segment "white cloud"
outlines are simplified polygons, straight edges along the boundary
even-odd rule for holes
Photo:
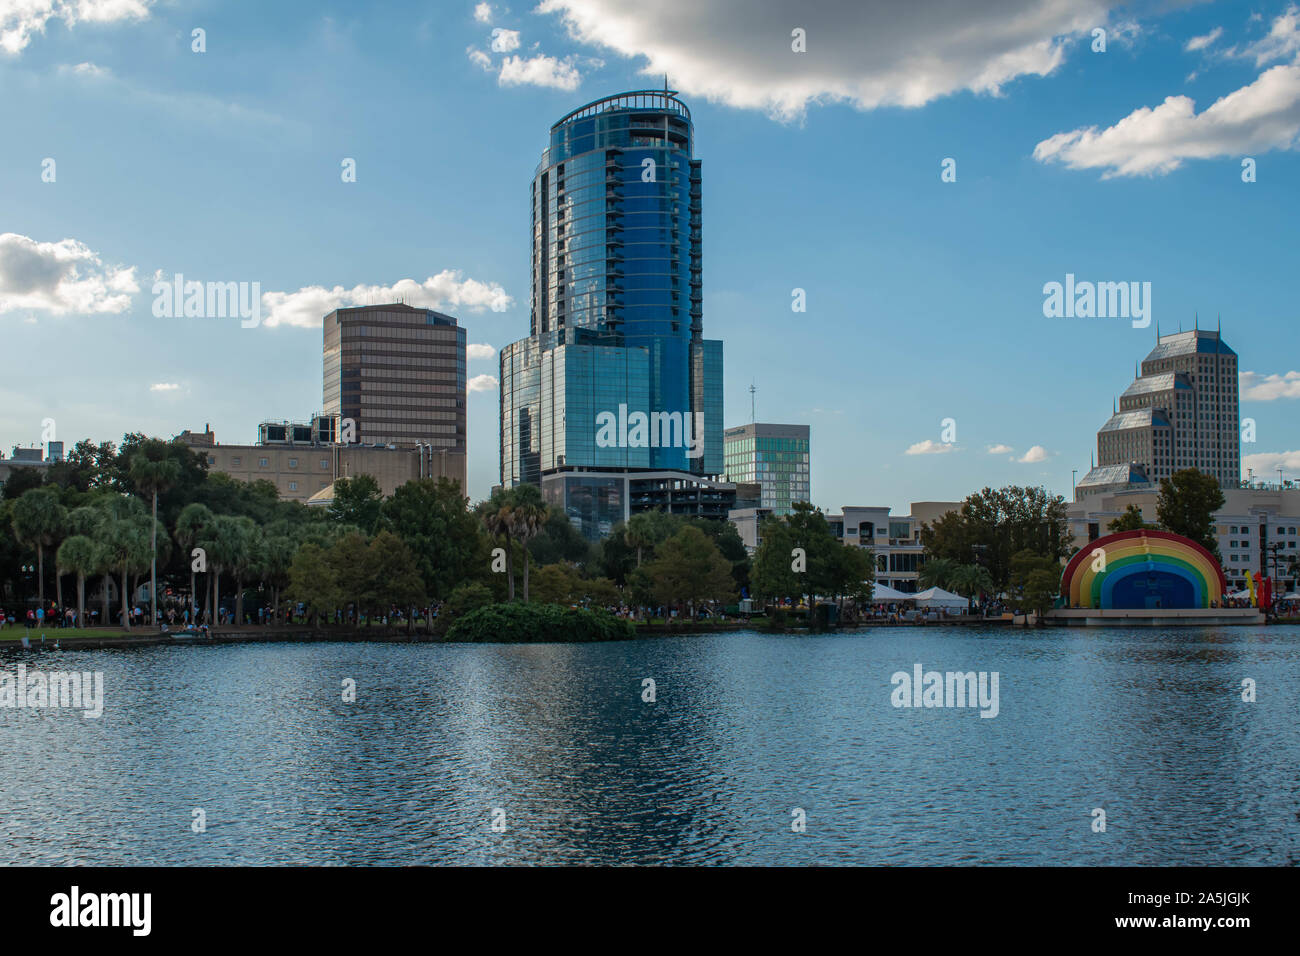
[[[1271,61],[1289,59],[1300,53],[1300,8],[1293,4],[1274,20],[1268,34],[1260,40],[1248,45],[1240,51],[1235,47],[1230,50],[1228,55],[1253,58],[1257,67]]]
[[[121,313],[130,307],[132,294],[139,291],[134,267],[106,266],[97,254],[83,243],[71,238],[55,242],[40,242],[15,233],[0,234],[0,314],[21,309],[45,311],[54,314]]]
[[[1242,475],[1245,476],[1247,468],[1253,470],[1255,477],[1267,481],[1271,476],[1275,476],[1278,468],[1282,468],[1285,476],[1289,472],[1293,480],[1300,471],[1300,450],[1275,453],[1259,453],[1243,456],[1242,461]]]
[[[1300,137],[1300,59],[1293,63],[1271,67],[1253,82],[1218,99],[1198,115],[1191,97],[1170,95],[1158,107],[1141,107],[1103,131],[1094,126],[1056,134],[1036,144],[1033,156],[1041,162],[1061,162],[1073,169],[1103,168],[1103,177],[1168,174],[1187,160],[1246,155],[1277,149],[1294,149]],[[1254,58],[1256,65],[1300,55],[1300,7],[1293,5],[1275,20],[1267,37],[1238,51],[1235,47],[1225,55]],[[1187,48],[1200,41],[1213,42],[1222,31],[1218,28],[1205,36],[1191,39]]]
[[[94,78],[103,78],[113,76],[110,69],[88,62],[82,62],[74,66],[65,64],[58,67],[58,72],[65,75],[69,74]]]
[[[1036,463],[1044,461],[1050,456],[1044,447],[1040,445],[1034,445],[1020,458],[1016,460],[1020,463]]]
[[[495,348],[489,344],[469,344],[467,347],[467,356],[469,360],[480,360],[493,358],[496,354]]]
[[[928,439],[909,446],[905,453],[907,455],[916,455],[941,454],[953,451],[956,446],[952,443],[938,443]]]
[[[1213,44],[1223,33],[1223,27],[1216,27],[1207,34],[1193,37],[1186,42],[1184,49],[1188,52],[1195,52],[1206,48]]]
[[[497,27],[491,31],[491,51],[498,53],[508,53],[518,49],[520,45],[520,31]]]
[[[490,391],[498,389],[498,378],[487,374],[475,375],[467,381],[467,392]]]
[[[109,23],[124,20],[141,20],[149,18],[149,8],[155,0],[0,0],[0,52],[17,55],[27,46],[34,34],[43,33],[48,20],[59,18],[70,28],[79,22]]]
[[[471,46],[466,51],[470,61],[484,70],[489,72],[492,68],[492,62],[490,56],[486,53]]]
[[[179,390],[180,385],[176,383],[157,383],[150,385],[150,392],[171,392]]]
[[[493,11],[491,5],[486,2],[479,2],[474,9],[474,16],[475,20],[481,23],[490,23],[493,16]]]
[[[1009,454],[1014,450],[1012,446],[1005,444],[998,443],[990,446],[987,449],[987,453],[991,455]]]
[[[572,92],[581,84],[581,74],[575,66],[573,56],[562,60],[542,54],[530,57],[506,56],[502,62],[498,80],[500,86],[529,85],[557,88]]]
[[[1041,162],[1059,161],[1074,169],[1104,168],[1104,177],[1166,174],[1178,168],[1185,160],[1241,155],[1293,147],[1300,132],[1300,64],[1272,67],[1249,85],[1224,96],[1201,113],[1195,113],[1194,100],[1185,96],[1169,96],[1157,108],[1141,107],[1105,131],[1092,127],[1059,133],[1037,144],[1033,156]]]
[[[945,4],[941,15],[916,0],[825,0],[814,5],[797,0],[776,0],[758,5],[748,0],[658,0],[650,5],[639,0],[541,0],[536,12],[559,15],[575,39],[644,60],[640,72],[661,82],[665,73],[677,90],[737,107],[762,110],[786,120],[800,117],[810,103],[840,101],[866,110],[889,105],[919,107],[937,98],[963,91],[999,95],[1005,85],[1021,77],[1049,75],[1063,63],[1067,47],[1103,25],[1128,40],[1136,26],[1108,22],[1113,0],[971,0]],[[805,30],[806,53],[792,52],[792,29]]]
[[[320,327],[324,316],[335,309],[369,304],[401,301],[414,307],[435,309],[460,308],[478,312],[489,308],[495,311],[505,311],[514,301],[499,284],[464,278],[458,270],[445,270],[421,283],[411,279],[402,279],[390,286],[374,286],[358,285],[349,290],[339,286],[329,289],[319,286],[304,287],[295,292],[267,292],[262,295],[263,312],[267,317],[262,324],[272,326],[282,324],[310,328]]]
[[[1300,371],[1289,371],[1283,375],[1273,374],[1265,376],[1255,372],[1246,371],[1239,373],[1239,383],[1242,399],[1257,401],[1270,401],[1280,398],[1300,398]]]

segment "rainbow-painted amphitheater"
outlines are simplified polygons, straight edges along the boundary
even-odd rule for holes
[[[1062,575],[1061,594],[1065,608],[1166,610],[1221,607],[1226,584],[1222,569],[1209,551],[1190,539],[1172,533],[1155,530],[1138,530],[1112,534],[1093,541],[1072,558]]]

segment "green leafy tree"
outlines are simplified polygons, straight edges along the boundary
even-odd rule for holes
[[[329,510],[333,518],[340,523],[354,525],[367,535],[374,535],[382,516],[383,495],[375,478],[367,473],[354,477],[339,478],[334,483],[334,497]]]
[[[41,488],[44,481],[44,476],[37,468],[11,465],[9,476],[3,486],[3,497],[8,500],[15,500],[21,497],[31,490]]]
[[[697,528],[687,526],[660,545],[653,560],[643,568],[657,602],[667,605],[687,606],[693,611],[702,604],[712,601],[727,603],[734,600],[736,593],[729,564],[709,538]]]
[[[550,564],[539,567],[533,582],[533,595],[538,603],[567,605],[573,602],[573,592],[580,578],[575,570],[565,564]]]
[[[1145,522],[1141,509],[1133,504],[1129,504],[1121,516],[1111,521],[1108,525],[1108,530],[1113,533],[1140,530],[1154,528],[1155,526]]]
[[[425,600],[424,587],[413,552],[400,537],[386,530],[376,535],[368,546],[365,564],[367,582],[365,595],[371,607],[386,612],[391,605],[408,612],[406,618],[408,632],[413,628],[414,610],[422,606]]]
[[[735,525],[729,521],[706,517],[692,517],[684,520],[682,526],[690,525],[697,528],[703,532],[711,539],[731,565],[733,579],[738,590],[750,586],[751,559]]]
[[[1045,569],[1038,569],[1030,572],[1026,579],[1024,597],[1027,606],[1038,613],[1040,624],[1047,609],[1052,606],[1059,587],[1060,576]]]
[[[807,502],[798,502],[793,505],[792,513],[781,518],[769,517],[760,526],[761,540],[752,571],[754,590],[765,598],[793,598],[799,596],[834,595],[839,592],[845,557],[842,553],[845,547],[834,535],[822,512]],[[868,568],[862,578],[875,578]],[[803,571],[795,570],[797,562],[804,567]],[[800,549],[803,555],[797,555],[794,549]]]
[[[592,557],[600,554],[560,508],[551,508],[541,532],[527,544],[535,566],[562,563],[589,567],[594,571],[597,563]]]
[[[343,596],[343,603],[351,603],[357,615],[357,623],[361,624],[361,616],[373,610],[369,603],[371,599],[371,588],[369,562],[369,547],[366,538],[357,531],[337,539],[329,550],[328,558]]]
[[[480,522],[468,508],[468,500],[461,492],[458,483],[446,478],[409,480],[382,504],[383,523],[403,540],[414,554],[427,594],[434,599],[445,599],[461,582],[481,580],[487,572],[489,545],[483,533]]]
[[[1029,549],[1023,549],[1011,557],[1008,591],[1015,600],[1022,603],[1028,603],[1028,581],[1031,574],[1036,571],[1043,571],[1053,576],[1058,582],[1062,573],[1060,562],[1036,553]]]
[[[493,592],[486,586],[476,581],[454,588],[440,608],[433,629],[438,635],[445,635],[454,623],[463,616],[477,609],[494,603]]]
[[[780,518],[768,516],[761,522],[759,531],[760,541],[754,560],[751,578],[755,593],[763,598],[773,600],[792,600],[803,593],[805,586],[803,577],[793,569],[795,541],[792,529]]]
[[[1225,504],[1225,497],[1216,478],[1195,468],[1181,469],[1161,481],[1161,488],[1157,502],[1157,519],[1163,529],[1188,538],[1203,546],[1221,563],[1213,517]]]
[[[299,602],[304,606],[305,612],[313,618],[314,626],[319,626],[322,615],[328,616],[343,603],[344,597],[333,562],[327,549],[316,543],[310,541],[303,544],[297,551],[289,568],[286,595],[291,601]]]
[[[967,497],[959,509],[922,528],[921,539],[928,557],[949,559],[959,564],[981,564],[988,569],[997,590],[1005,589],[1009,581],[1011,556],[1024,549],[1058,560],[1069,553],[1071,538],[1064,499],[1039,487],[1008,486],[998,489],[986,488]]]

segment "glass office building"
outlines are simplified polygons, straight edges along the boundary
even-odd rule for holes
[[[791,514],[794,502],[810,501],[810,427],[806,425],[791,425],[755,423],[727,429],[725,433],[725,472],[727,481],[757,483],[761,489],[759,506],[778,516]]]
[[[582,106],[554,124],[531,187],[532,231],[530,336],[501,350],[501,484],[538,483],[557,472],[629,470],[670,471],[705,477],[722,472],[722,343],[702,337],[701,163],[693,158],[690,110],[670,90],[622,93]],[[575,480],[574,496],[585,495],[582,509],[591,510],[592,488]],[[604,493],[595,497],[627,510],[627,494]]]

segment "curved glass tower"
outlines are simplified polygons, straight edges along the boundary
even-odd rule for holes
[[[722,342],[704,339],[702,326],[700,162],[693,158],[693,127],[688,107],[669,90],[622,93],[589,103],[555,122],[532,184],[532,258],[530,336],[501,350],[501,484],[535,483],[555,471],[666,470],[708,477],[722,472]]]

